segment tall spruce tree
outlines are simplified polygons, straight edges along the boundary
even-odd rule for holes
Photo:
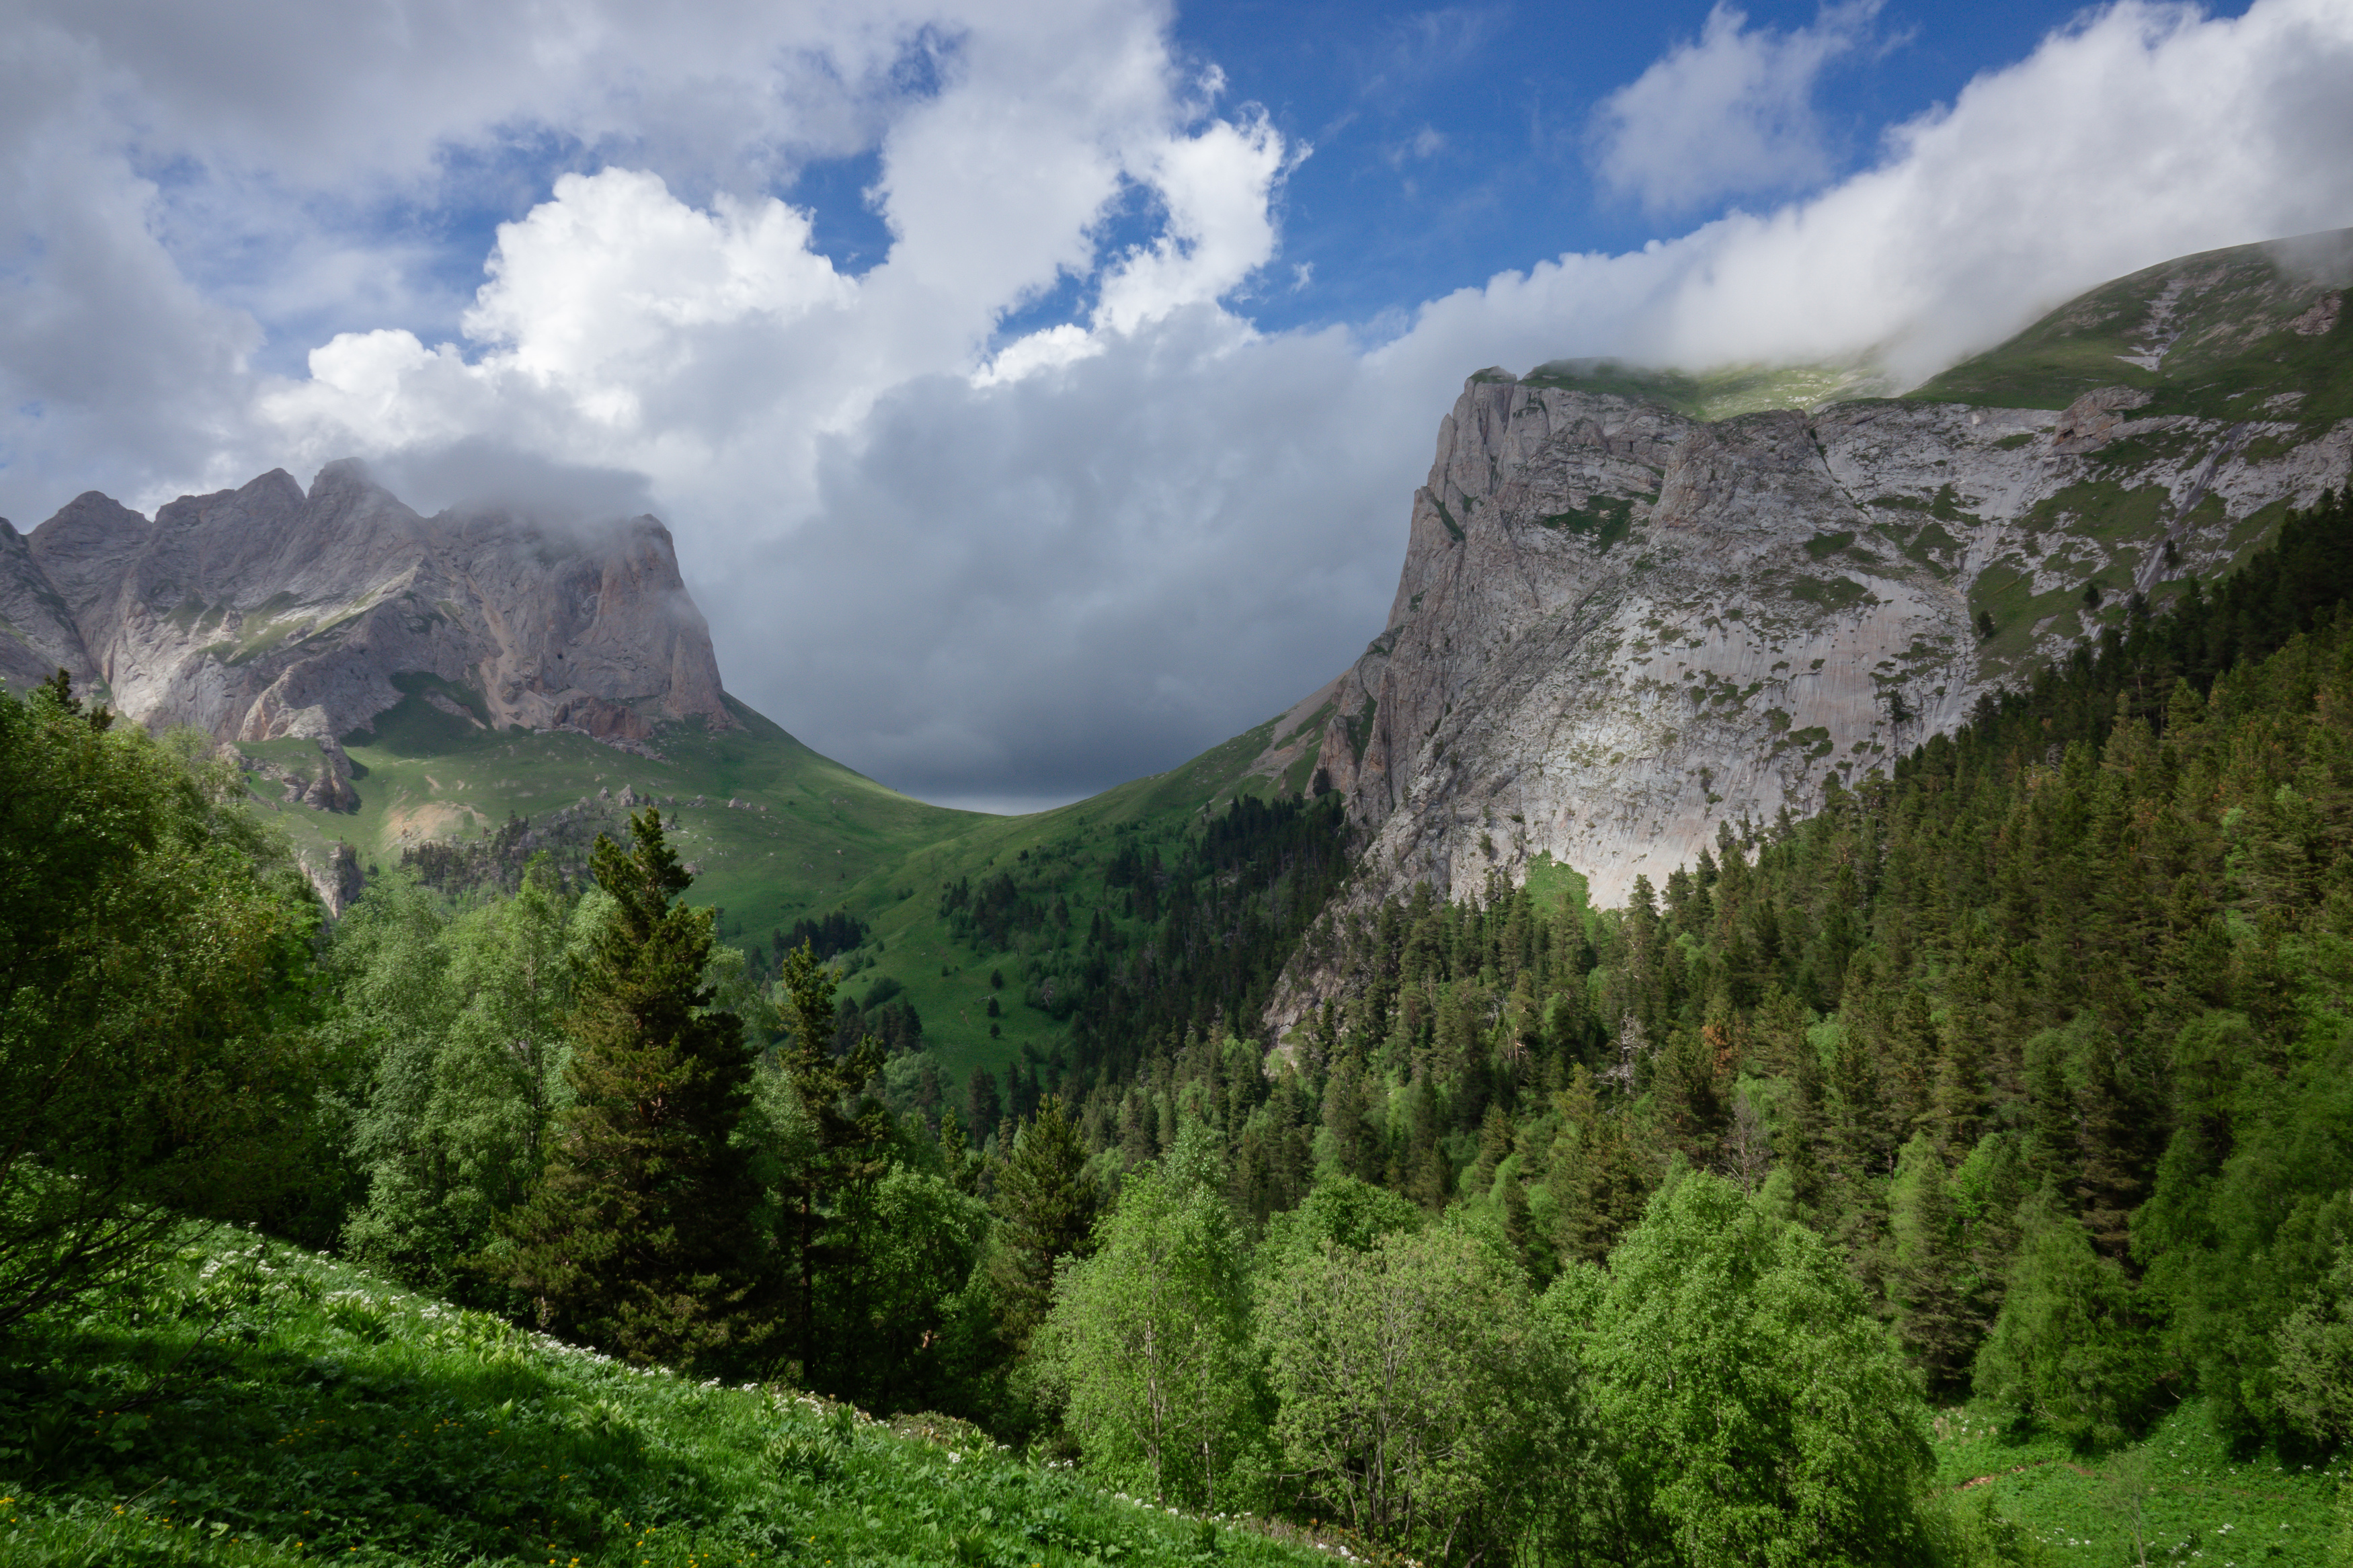
[[[1087,1256],[1097,1205],[1095,1189],[1085,1174],[1086,1152],[1056,1094],[1042,1100],[1036,1117],[1016,1135],[1011,1151],[995,1177],[995,1205],[1001,1227],[990,1270],[999,1304],[999,1328],[1006,1341],[1018,1350],[1026,1344],[1050,1304],[1056,1266],[1064,1257]]]
[[[783,961],[780,982],[787,996],[792,1039],[783,1066],[813,1135],[806,1157],[786,1174],[786,1227],[793,1254],[794,1342],[804,1383],[816,1385],[828,1348],[818,1343],[818,1278],[849,1263],[854,1238],[841,1237],[835,1222],[885,1170],[881,1154],[889,1139],[888,1113],[864,1092],[881,1067],[882,1050],[874,1036],[862,1036],[844,1053],[836,1055],[836,984],[832,972],[806,940]]]
[[[597,884],[614,901],[579,970],[568,1029],[575,1047],[565,1074],[575,1100],[558,1119],[541,1189],[504,1222],[512,1247],[503,1271],[536,1304],[542,1326],[607,1347],[637,1363],[688,1363],[736,1361],[756,1352],[767,1322],[749,1157],[730,1142],[748,1103],[753,1064],[735,1016],[712,1009],[702,977],[713,946],[714,912],[678,901],[691,880],[666,842],[656,809],[631,816],[631,852],[599,836],[591,861]]]

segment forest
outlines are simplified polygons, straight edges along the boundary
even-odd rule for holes
[[[949,1091],[924,1065],[921,1018],[883,987],[846,994],[847,913],[730,948],[649,809],[572,863],[508,844],[489,878],[438,859],[390,871],[330,923],[283,845],[240,809],[241,785],[200,741],[121,726],[58,684],[0,705],[0,1401],[45,1398],[38,1352],[94,1313],[128,1311],[198,1221],[252,1227],[618,1359],[966,1421],[1120,1490],[1187,1510],[1343,1523],[1359,1551],[1455,1563],[2039,1563],[2049,1548],[1974,1494],[1933,1484],[1929,1432],[1971,1399],[2095,1455],[2199,1397],[2234,1442],[2338,1472],[2353,1416],[2353,508],[2330,496],[2231,577],[2155,608],[2136,598],[2068,659],[1801,816],[1724,825],[1713,851],[1616,910],[1497,879],[1476,900],[1350,900],[1350,831],[1335,799],[1234,803],[1176,852],[1124,845],[1105,867],[1106,909],[1076,909],[1021,868],[938,889],[943,914],[977,955],[1039,940],[991,980],[1069,1026],[1066,1047]],[[1307,1026],[1274,1042],[1256,1022],[1289,963],[1337,976]],[[2353,1563],[2353,1491],[2333,1547]]]

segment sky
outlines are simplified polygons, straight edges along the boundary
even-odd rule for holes
[[[1323,0],[870,0],[828,3],[419,0],[14,0],[0,41],[0,511],[26,529],[91,488],[138,508],[355,455],[419,510],[494,502],[561,521],[650,510],[669,522],[731,689],[824,752],[927,800],[1031,809],[1173,766],[1322,685],[1381,631],[1438,424],[1472,371],[1598,353],[1683,367],[1871,358],[1921,379],[2106,279],[2192,251],[2353,225],[2353,0],[2262,0],[2239,7],[1978,4],[1398,5]]]

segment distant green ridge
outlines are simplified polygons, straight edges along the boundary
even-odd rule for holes
[[[861,997],[893,981],[924,1020],[924,1045],[960,1093],[973,1066],[1002,1067],[1027,1046],[1042,1054],[1064,1037],[1065,1026],[1022,1003],[1018,953],[978,953],[952,941],[938,904],[944,886],[1052,854],[1070,898],[1089,910],[1108,901],[1103,872],[1116,844],[1169,852],[1236,796],[1297,793],[1297,781],[1250,773],[1280,722],[1273,718],[1175,768],[1050,811],[1014,818],[935,806],[898,793],[818,752],[747,705],[727,699],[739,729],[713,734],[694,720],[657,735],[651,759],[572,731],[497,731],[434,702],[480,714],[479,693],[428,677],[413,678],[405,700],[343,740],[360,804],[351,812],[323,812],[278,800],[283,787],[256,775],[254,806],[315,858],[340,839],[378,871],[398,866],[403,849],[427,840],[476,842],[515,816],[538,821],[587,800],[620,825],[616,801],[625,787],[661,803],[673,846],[696,872],[690,901],[721,908],[723,941],[748,949],[799,919],[844,909],[872,928],[866,944],[844,956],[845,994]],[[294,739],[241,745],[246,756],[302,774],[322,759],[314,742]],[[1008,973],[1005,990],[987,987],[992,967]],[[995,994],[1001,1016],[985,1012]]]
[[[1883,372],[1872,364],[1731,365],[1697,373],[1650,368],[1613,359],[1565,359],[1543,363],[1517,380],[1523,384],[1614,395],[1657,404],[1694,419],[1712,422],[1773,409],[1810,409],[1826,403],[1887,393],[1894,387]]]
[[[2024,408],[2063,408],[2096,388],[2123,386],[2149,394],[2145,415],[2189,414],[2217,418],[2321,420],[2353,417],[2353,324],[2343,307],[2343,291],[2353,279],[2353,228],[2201,253],[2151,267],[2078,296],[1997,348],[1957,364],[1905,395],[1909,399]]]

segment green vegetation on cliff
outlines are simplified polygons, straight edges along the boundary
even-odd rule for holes
[[[1998,407],[2064,408],[2088,391],[2122,386],[2148,394],[2145,414],[2192,414],[2214,418],[2324,421],[2353,416],[2353,327],[2342,307],[2344,289],[2353,282],[2353,230],[2333,232],[2181,258],[2111,282],[2071,301],[2008,342],[1944,372],[1905,395],[1913,399]]]

